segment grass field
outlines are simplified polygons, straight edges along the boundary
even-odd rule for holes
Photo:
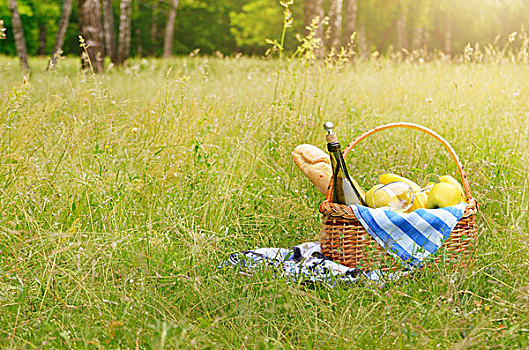
[[[422,64],[396,63],[383,59],[332,69],[305,68],[301,64],[245,58],[177,58],[169,60],[133,60],[126,70],[113,69],[98,77],[80,75],[78,59],[62,60],[54,73],[45,72],[46,60],[32,59],[33,74],[26,80],[15,58],[0,57],[0,221],[0,348],[8,348],[342,348],[508,348],[529,346],[528,170],[529,154],[529,65],[508,63],[459,64],[437,61]],[[325,147],[323,121],[333,120],[342,145],[373,126],[396,121],[414,122],[436,130],[453,145],[468,173],[473,194],[482,207],[477,216],[480,238],[473,267],[454,271],[442,265],[379,289],[362,284],[333,288],[292,284],[268,274],[245,277],[233,270],[216,268],[231,252],[264,246],[287,247],[318,238],[320,226],[319,204],[323,198],[293,164],[290,151],[301,142]],[[367,189],[376,183],[378,174],[395,171],[421,183],[429,173],[456,175],[456,168],[439,144],[410,130],[390,131],[366,139],[347,160],[351,173]]]

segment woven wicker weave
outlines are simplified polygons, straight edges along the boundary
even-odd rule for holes
[[[322,246],[322,252],[330,259],[350,267],[357,267],[365,269],[380,269],[384,271],[398,269],[403,266],[393,258],[381,247],[377,243],[365,229],[355,216],[351,207],[330,202],[332,198],[332,181],[327,192],[326,199],[320,204],[320,211],[323,215],[322,228],[320,241]],[[435,262],[445,260],[452,264],[464,264],[468,261],[469,253],[473,251],[477,235],[477,231],[475,219],[475,214],[479,208],[477,202],[472,196],[467,178],[458,156],[446,140],[432,130],[416,124],[408,123],[391,123],[371,129],[358,137],[343,150],[344,159],[360,141],[377,132],[392,128],[409,128],[423,132],[433,137],[444,146],[457,166],[466,195],[468,204],[462,217],[453,230],[448,238],[439,251],[435,253]]]

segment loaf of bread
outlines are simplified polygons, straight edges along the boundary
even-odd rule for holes
[[[321,193],[326,194],[328,186],[332,176],[332,172],[329,155],[317,147],[309,144],[303,144],[296,147],[293,152],[293,158],[295,163],[301,170],[318,189]]]

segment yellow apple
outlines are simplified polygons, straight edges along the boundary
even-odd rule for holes
[[[374,196],[375,191],[385,185],[379,184],[373,187],[365,193],[365,201],[368,207],[374,208],[378,208],[388,206],[391,199],[387,193],[383,191],[378,191]]]
[[[452,185],[445,182],[441,182],[434,185],[430,191],[428,195],[426,206],[429,209],[441,208],[455,205],[461,202],[461,193],[459,189]]]
[[[459,190],[461,194],[461,202],[466,201],[466,196],[464,191],[460,183],[456,179],[449,175],[444,175],[440,177],[440,181],[443,182],[448,183],[459,189]]]

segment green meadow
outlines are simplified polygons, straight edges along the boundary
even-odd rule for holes
[[[61,60],[54,72],[45,72],[45,58],[30,58],[32,74],[25,76],[16,58],[0,57],[0,348],[169,348],[374,348],[525,348],[529,346],[529,195],[529,65],[504,59],[481,63],[459,63],[437,59],[430,61],[401,61],[384,58],[341,64],[306,65],[299,61],[237,57],[191,57],[131,60],[126,68],[114,68],[101,75],[81,74],[77,58]],[[456,269],[446,265],[436,265],[380,288],[365,284],[330,286],[290,283],[268,271],[249,276],[234,269],[217,268],[231,253],[258,247],[288,247],[320,238],[322,196],[294,165],[291,153],[296,144],[309,143],[325,148],[323,122],[332,120],[343,146],[367,129],[390,122],[407,121],[431,128],[448,140],[461,159],[480,208],[477,217],[479,236],[473,264]],[[356,147],[346,159],[350,172],[366,190],[376,184],[381,173],[395,172],[422,184],[433,174],[457,176],[457,169],[442,146],[428,136],[409,130],[392,129],[372,136]]]

